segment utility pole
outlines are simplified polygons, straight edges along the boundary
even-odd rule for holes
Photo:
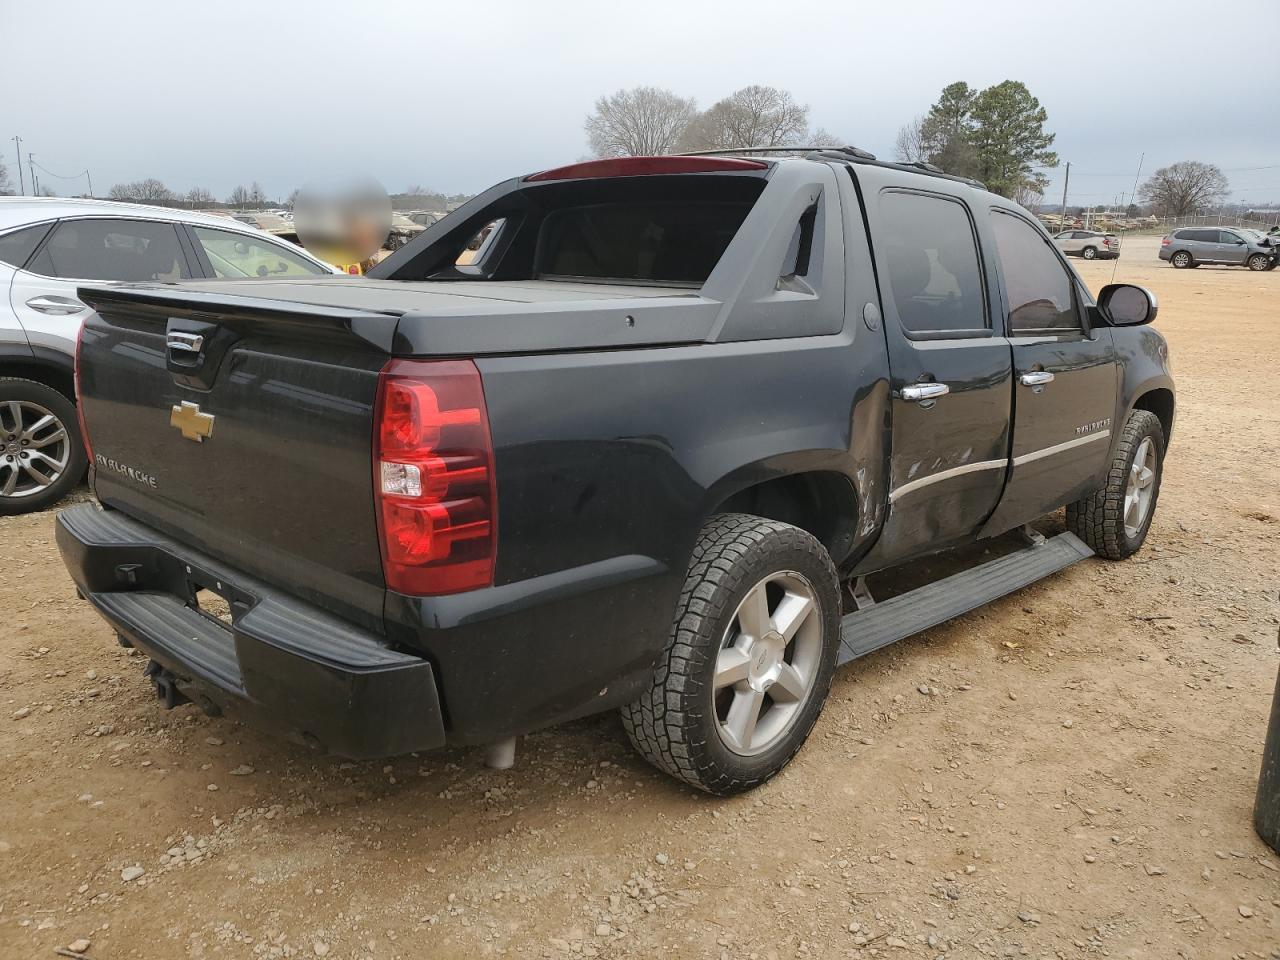
[[[29,151],[28,158],[29,170],[33,184],[32,195],[39,197],[39,191],[38,180],[36,176],[33,159],[33,154]]]
[[[1061,212],[1061,225],[1062,229],[1066,230],[1066,211],[1067,191],[1069,182],[1070,162],[1067,162],[1065,166],[1065,172],[1063,192]]]
[[[86,178],[88,182],[90,199],[95,196],[93,190],[91,177],[87,168],[85,174]]]
[[[15,149],[18,161],[17,166],[20,179],[20,193],[25,196],[25,181],[23,176],[20,147],[21,142],[21,138],[15,135],[12,139],[15,141]]]

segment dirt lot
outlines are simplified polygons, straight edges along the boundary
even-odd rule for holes
[[[86,937],[89,957],[625,957],[1280,957],[1280,863],[1249,825],[1262,739],[1277,666],[1277,546],[1280,541],[1280,400],[1273,383],[1280,360],[1280,274],[1209,268],[1177,272],[1155,260],[1155,240],[1132,240],[1115,274],[1156,290],[1175,361],[1181,401],[1161,502],[1147,548],[1123,565],[1091,559],[996,604],[842,669],[811,741],[784,775],[751,795],[725,802],[695,793],[650,770],[631,753],[612,715],[525,738],[513,771],[487,771],[471,750],[359,766],[319,757],[191,707],[162,711],[141,676],[142,658],[121,649],[87,605],[76,601],[52,541],[53,514],[0,520],[0,958],[52,957],[55,948]],[[1112,263],[1080,264],[1095,290],[1112,277]]]

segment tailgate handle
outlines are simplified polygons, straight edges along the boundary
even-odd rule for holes
[[[202,350],[204,342],[204,335],[170,330],[167,334],[167,340],[166,345],[168,349],[183,352],[198,353]]]

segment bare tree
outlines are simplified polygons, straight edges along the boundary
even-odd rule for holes
[[[238,185],[231,193],[228,198],[228,204],[241,209],[250,203],[250,193],[249,189],[242,185]]]
[[[404,195],[409,196],[429,196],[436,195],[436,191],[418,184],[413,184],[404,189]]]
[[[682,98],[667,89],[643,86],[617,92],[597,100],[594,112],[587,117],[584,126],[592,152],[599,157],[660,155],[670,153],[675,147],[686,126],[696,114],[695,100]]]
[[[263,189],[257,181],[253,181],[249,193],[249,202],[254,205],[260,207],[266,204],[267,199]]]
[[[0,161],[0,196],[7,196],[12,194],[12,187],[8,177],[8,172],[4,163]]]
[[[1039,185],[1025,180],[1016,187],[1012,199],[1026,209],[1034,213],[1038,213],[1044,197]]]
[[[808,134],[808,106],[797,103],[789,92],[766,86],[752,85],[736,91],[695,118],[687,127],[680,147],[685,150],[739,149],[755,146],[783,146],[803,144]]]
[[[899,129],[895,144],[895,155],[897,160],[906,163],[914,163],[928,161],[930,152],[925,140],[924,128],[925,120],[923,116],[918,116]]]
[[[1140,187],[1139,197],[1168,216],[1179,217],[1197,213],[1224,199],[1229,194],[1229,181],[1217,166],[1198,161],[1182,161],[1159,169]]]
[[[131,202],[166,204],[172,202],[175,198],[175,194],[160,181],[154,177],[123,184],[114,185],[109,192],[109,198]]]
[[[213,194],[207,189],[200,187],[193,187],[187,192],[186,197],[187,202],[193,206],[206,206],[212,204],[214,200]]]
[[[847,145],[845,139],[820,127],[806,136],[805,141],[806,145],[817,147],[839,147]]]

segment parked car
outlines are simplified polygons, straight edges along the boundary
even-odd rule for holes
[[[77,332],[88,309],[77,297],[76,286],[83,281],[175,281],[180,279],[309,276],[333,273],[333,269],[309,254],[228,218],[155,207],[91,200],[10,197],[0,199],[0,377],[0,441],[8,445],[0,454],[0,515],[42,509],[60,500],[84,475],[85,459],[75,408],[72,373]]]
[[[1113,259],[1119,257],[1120,241],[1118,235],[1089,230],[1068,230],[1056,234],[1053,241],[1060,251],[1069,255],[1077,255],[1085,259]]]
[[[1119,560],[1140,549],[1151,525],[1174,416],[1174,390],[1153,297],[1139,286],[1107,285],[1096,301],[1030,213],[973,182],[879,161],[849,147],[798,158],[670,157],[590,161],[507,181],[473,199],[353,283],[323,277],[277,282],[82,285],[79,295],[96,309],[81,333],[78,381],[98,500],[60,513],[56,542],[79,592],[128,644],[150,656],[149,675],[168,706],[188,699],[253,718],[309,745],[352,757],[386,756],[456,744],[499,744],[498,763],[521,732],[616,708],[634,745],[655,766],[712,794],[738,793],[773,777],[801,747],[823,706],[835,666],[982,604],[1093,553]],[[877,603],[876,575],[945,549],[980,542],[1002,556]],[[1025,525],[1066,505],[1067,531],[1049,539]],[[843,611],[841,580],[851,583],[852,612]]]
[[[1277,250],[1271,241],[1259,239],[1251,232],[1237,229],[1196,227],[1178,229],[1163,238],[1159,252],[1159,259],[1170,262],[1175,268],[1193,268],[1205,264],[1221,264],[1245,266],[1254,271],[1273,270],[1277,261]]]
[[[383,246],[388,250],[393,251],[398,249],[422,232],[427,227],[400,213],[393,213],[387,239]]]

